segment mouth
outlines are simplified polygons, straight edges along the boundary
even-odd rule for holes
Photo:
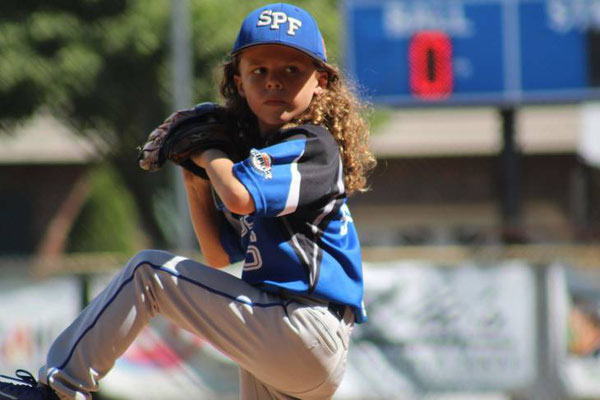
[[[283,106],[287,104],[285,101],[278,99],[269,99],[265,101],[264,104],[268,106]]]

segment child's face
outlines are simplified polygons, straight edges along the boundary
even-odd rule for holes
[[[313,60],[301,52],[286,46],[276,45],[258,45],[242,51],[239,66],[239,74],[234,77],[239,94],[245,98],[250,108],[257,117],[261,133],[272,133],[307,109],[314,95],[320,94],[326,86],[327,78],[327,73],[317,71]]]

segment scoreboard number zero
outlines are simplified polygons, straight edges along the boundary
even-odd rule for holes
[[[409,43],[408,55],[410,88],[413,96],[426,100],[439,100],[449,97],[452,93],[454,86],[452,56],[452,46],[450,38],[446,33],[439,31],[420,31],[415,33]]]

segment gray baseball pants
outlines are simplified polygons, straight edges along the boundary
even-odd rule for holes
[[[352,312],[347,308],[342,320],[329,312],[326,305],[305,304],[262,291],[230,274],[163,251],[145,250],[133,257],[122,270],[55,341],[49,351],[46,363],[39,371],[40,381],[51,386],[62,399],[91,400],[90,392],[98,391],[98,382],[106,375],[152,317],[162,315],[180,327],[205,339],[236,362],[240,368],[240,398],[245,400],[256,399],[330,399],[338,386],[343,376],[353,320]]]

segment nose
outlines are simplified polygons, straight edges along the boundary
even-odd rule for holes
[[[269,89],[282,89],[283,85],[281,80],[279,76],[276,72],[272,72],[268,74],[266,83],[266,87]]]

